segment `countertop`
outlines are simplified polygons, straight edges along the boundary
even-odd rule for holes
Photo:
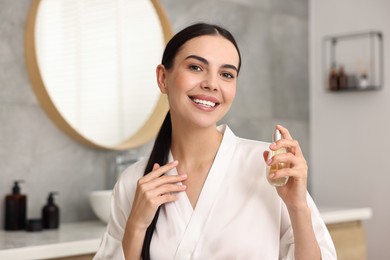
[[[30,259],[46,259],[79,255],[92,254],[97,250],[106,225],[99,221],[90,221],[88,222],[83,222],[62,224],[58,230],[46,230],[39,232],[11,231],[0,231],[0,259],[8,260],[9,259],[15,260]],[[371,218],[373,211],[369,208],[347,208],[325,207],[319,207],[322,217],[326,224],[332,224],[344,222],[364,220]]]
[[[105,229],[106,225],[99,221],[91,221],[87,222],[83,222],[62,224],[58,230],[45,230],[37,232],[15,231],[0,231],[0,259],[4,260],[33,259],[46,259],[88,254],[92,254],[96,252]]]
[[[319,209],[321,216],[326,224],[334,224],[338,223],[354,221],[359,220],[366,220],[371,218],[373,213],[371,208],[352,208],[338,207],[320,206]]]

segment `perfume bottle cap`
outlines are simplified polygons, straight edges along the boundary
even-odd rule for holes
[[[277,129],[275,129],[275,130],[272,137],[273,138],[273,142],[275,142],[281,139],[282,139],[282,137],[280,131]]]

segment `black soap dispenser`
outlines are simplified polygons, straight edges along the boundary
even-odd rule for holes
[[[20,188],[19,183],[24,181],[18,180],[14,181],[14,185],[12,189],[12,194],[7,195],[5,199],[5,230],[24,230],[26,225],[27,196],[20,193]]]
[[[48,196],[47,203],[42,209],[42,216],[43,228],[46,229],[57,229],[59,226],[59,215],[60,211],[58,207],[54,202],[54,195],[59,194],[56,192],[50,192]]]

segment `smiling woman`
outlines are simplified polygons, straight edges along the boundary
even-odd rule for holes
[[[160,59],[165,43],[171,36],[171,30],[165,15],[157,0],[148,1],[112,0],[95,1],[81,0],[33,0],[27,24],[25,42],[27,66],[34,90],[40,103],[53,121],[65,132],[80,142],[96,148],[122,150],[142,145],[155,136],[167,111],[167,102],[157,89],[153,72]]]

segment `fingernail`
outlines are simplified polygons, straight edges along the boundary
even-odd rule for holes
[[[178,162],[179,161],[175,160],[171,163],[173,164],[177,164]]]
[[[275,177],[275,173],[270,174],[269,176],[271,179]]]
[[[275,142],[273,143],[268,147],[272,148],[275,148],[276,147],[276,143]]]
[[[269,166],[272,162],[272,158],[271,158],[267,160],[267,163]]]
[[[185,174],[183,174],[179,176],[183,179],[187,178],[187,175]]]

